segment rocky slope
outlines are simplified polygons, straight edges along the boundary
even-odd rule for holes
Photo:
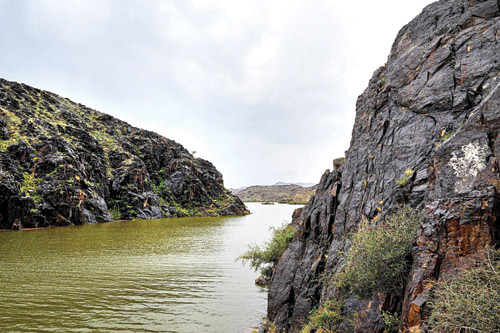
[[[252,202],[271,202],[294,203],[306,204],[313,195],[317,185],[309,187],[303,187],[299,185],[273,185],[271,186],[253,186],[240,190],[231,190],[232,193],[236,195],[244,201]]]
[[[0,228],[9,228],[18,220],[25,227],[36,227],[90,223],[137,218],[146,219],[175,216],[202,215],[237,215],[247,213],[244,203],[223,187],[222,176],[210,162],[194,157],[179,144],[152,132],[135,128],[124,122],[54,94],[22,84],[0,80]]]
[[[385,213],[403,203],[424,210],[424,216],[420,224],[418,243],[412,254],[412,266],[404,296],[376,294],[370,299],[348,298],[342,312],[356,319],[340,326],[340,331],[381,332],[385,329],[381,311],[400,312],[403,332],[425,332],[424,322],[429,313],[429,293],[435,281],[455,275],[469,268],[475,259],[481,257],[485,247],[498,243],[500,232],[499,212],[500,102],[500,6],[497,0],[442,0],[426,7],[422,13],[401,29],[394,43],[386,65],[376,71],[363,94],[358,99],[351,143],[343,165],[338,160],[333,170],[324,174],[314,197],[301,211],[297,211],[293,223],[299,228],[291,244],[276,267],[269,290],[268,318],[281,329],[297,333],[313,307],[332,298],[337,292],[333,282],[342,262],[341,252],[349,249],[349,234],[354,231],[363,216],[372,219]],[[398,182],[409,168],[412,172],[407,182]]]

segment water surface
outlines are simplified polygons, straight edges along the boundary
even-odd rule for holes
[[[211,218],[185,218],[111,223],[17,232],[0,232],[0,332],[105,332],[109,331],[132,332],[240,332],[249,327],[258,325],[265,315],[267,296],[264,290],[254,285],[254,280],[259,275],[235,260],[250,243],[261,243],[269,237],[269,226],[280,225],[284,220],[290,221],[292,212],[298,206],[286,205],[262,205],[258,203],[246,203],[253,215],[241,217]]]

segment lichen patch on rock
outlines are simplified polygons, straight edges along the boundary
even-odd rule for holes
[[[458,192],[466,191],[471,189],[478,173],[485,169],[486,166],[487,148],[482,146],[477,142],[472,142],[460,148],[461,152],[453,152],[449,164],[453,169],[455,177],[457,178],[455,187],[455,191]]]

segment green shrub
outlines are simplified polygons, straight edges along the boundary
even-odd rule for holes
[[[119,209],[115,208],[110,210],[109,211],[110,215],[112,216],[114,220],[120,220],[121,218],[121,213]]]
[[[379,82],[380,82],[379,84],[379,88],[382,90],[384,90],[386,85],[386,78],[384,75]]]
[[[325,302],[319,309],[315,309],[310,312],[308,322],[301,331],[301,333],[307,333],[314,332],[318,333],[325,332],[333,332],[336,328],[339,323],[345,319],[342,315],[342,310],[344,303],[344,301],[334,300]]]
[[[256,271],[259,269],[263,277],[267,279],[271,277],[273,270],[291,241],[295,232],[295,228],[292,226],[285,223],[278,227],[271,227],[272,233],[272,238],[261,247],[257,245],[250,246],[247,252],[237,258],[237,260],[241,260],[245,262],[249,261],[252,268]]]
[[[396,181],[397,184],[403,187],[407,185],[410,181],[410,177],[413,173],[414,171],[411,169],[406,169],[405,172],[405,174],[398,179]]]
[[[405,186],[409,183],[410,179],[408,176],[401,176],[397,181],[396,179],[396,183],[401,186]]]
[[[437,282],[434,291],[434,295],[430,302],[431,313],[428,324],[432,332],[500,332],[500,250],[489,250],[486,261],[477,263],[476,267],[464,271],[459,275]]]
[[[352,242],[344,265],[337,275],[335,282],[338,287],[355,293],[362,297],[369,297],[375,292],[385,292],[401,296],[404,288],[409,270],[409,264],[406,258],[416,241],[421,213],[403,205],[398,211],[386,217],[380,226],[371,225],[367,219],[363,219],[357,232],[352,235]]]
[[[387,312],[382,312],[382,317],[384,318],[384,322],[385,326],[384,333],[397,333],[399,330],[400,319],[398,315]]]
[[[38,187],[42,181],[42,179],[37,178],[36,179],[32,173],[23,172],[23,180],[20,185],[20,190],[27,196],[31,197],[36,203],[40,203],[43,201],[41,197],[41,196],[36,193]]]
[[[275,324],[271,322],[267,322],[265,326],[266,328],[266,332],[269,333],[280,333],[277,328],[276,324]]]
[[[23,175],[23,180],[19,189],[27,195],[31,194],[28,192],[33,192],[37,190],[37,188],[41,182],[41,179],[35,178],[33,174],[31,173],[24,172]]]

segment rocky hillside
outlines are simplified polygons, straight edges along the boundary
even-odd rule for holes
[[[54,94],[21,84],[0,80],[0,228],[10,228],[17,220],[25,227],[37,227],[91,223],[134,218],[147,219],[176,216],[207,215],[237,215],[247,213],[244,203],[224,188],[221,173],[208,161],[194,157],[179,144],[152,132],[135,128],[124,122]]]
[[[426,7],[422,13],[401,29],[393,45],[387,64],[374,73],[368,87],[358,99],[351,143],[343,165],[338,160],[332,171],[326,171],[313,198],[302,210],[296,212],[293,222],[298,230],[275,270],[269,290],[268,318],[280,328],[292,333],[299,331],[312,308],[333,299],[338,291],[335,281],[349,247],[351,234],[356,231],[363,216],[375,223],[402,204],[423,210],[417,243],[410,258],[411,270],[402,296],[388,293],[376,293],[364,300],[351,294],[342,305],[342,314],[352,319],[339,325],[339,331],[384,332],[383,312],[399,314],[403,332],[425,332],[424,322],[429,315],[429,297],[434,283],[468,270],[476,259],[483,257],[485,247],[498,244],[500,232],[499,212],[500,104],[500,7],[497,0],[442,0]]]
[[[251,202],[270,202],[293,203],[298,203],[303,204],[307,203],[314,194],[317,186],[303,187],[299,185],[272,185],[270,186],[251,186],[247,188],[239,190],[231,190],[232,193],[236,195],[244,201]]]

